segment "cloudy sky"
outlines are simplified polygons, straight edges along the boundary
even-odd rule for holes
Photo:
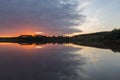
[[[120,0],[0,0],[0,36],[20,35],[21,34],[31,34],[40,33],[46,35],[59,35],[72,34],[85,33],[96,32],[100,31],[111,30],[114,28],[118,28],[120,27],[119,23],[120,19]]]

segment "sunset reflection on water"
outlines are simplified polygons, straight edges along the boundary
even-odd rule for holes
[[[44,48],[44,45],[40,45],[32,44],[28,45],[30,44],[26,44],[22,45],[17,43],[0,43],[0,48],[3,48],[4,46],[4,49],[14,48],[15,49],[27,49],[32,50],[36,48]]]
[[[85,46],[72,44],[71,43],[67,44],[52,44],[52,43],[36,45],[35,43],[31,44],[27,44],[27,43],[23,45],[16,43],[0,43],[0,80],[101,80],[101,78],[102,76],[102,80],[113,80],[113,77],[115,80],[120,79],[120,76],[116,74],[120,74],[120,68],[119,70],[120,64],[120,55],[118,54],[114,54],[116,53],[109,49],[103,49]]]

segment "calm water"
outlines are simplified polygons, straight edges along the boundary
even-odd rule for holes
[[[102,49],[91,47],[82,46],[78,45],[68,44],[61,45],[55,44],[57,45],[50,44],[35,46],[37,45],[27,45],[11,44],[4,43],[0,44],[0,80],[120,80],[120,56],[119,52],[116,52],[116,53],[111,50],[107,49]]]

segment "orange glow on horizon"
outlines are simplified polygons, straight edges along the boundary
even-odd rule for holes
[[[32,25],[26,24],[22,24],[20,25],[16,25],[19,27],[13,26],[16,28],[12,29],[5,29],[1,32],[0,33],[0,37],[16,37],[22,35],[43,35],[47,36],[49,33],[49,31],[41,29],[40,30],[40,25],[38,29],[38,25],[30,24]],[[41,24],[41,26],[42,26],[42,25]],[[23,27],[20,27],[21,26]],[[47,32],[47,33],[46,34],[46,32]]]
[[[22,31],[14,33],[6,33],[0,34],[0,37],[16,37],[22,35],[48,35],[44,33],[39,31],[39,33],[36,31],[29,31],[25,30],[27,31]]]

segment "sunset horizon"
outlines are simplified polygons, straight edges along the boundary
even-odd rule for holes
[[[39,0],[41,1],[37,0],[33,1],[34,0],[22,0],[24,1],[16,0],[17,1],[13,0],[9,1],[5,0],[6,1],[2,0],[0,2],[0,9],[1,10],[0,17],[0,36],[16,36],[22,34],[35,34],[35,32],[43,32],[44,35],[55,35],[53,36],[62,35],[71,35],[82,34],[98,32],[105,31],[110,31],[114,29],[115,28],[120,28],[119,21],[119,15],[120,11],[118,9],[119,7],[118,2],[119,4],[119,0],[112,0],[107,2],[107,0],[103,1],[105,0],[100,1],[98,0],[90,0],[92,1],[86,0],[72,0],[68,1],[60,0],[54,1],[56,0],[51,1],[47,0],[48,1]],[[102,2],[106,2],[107,4],[108,5],[103,5],[106,4]],[[109,14],[104,14],[104,13],[108,13]]]
[[[120,0],[0,0],[0,80],[120,80]]]

